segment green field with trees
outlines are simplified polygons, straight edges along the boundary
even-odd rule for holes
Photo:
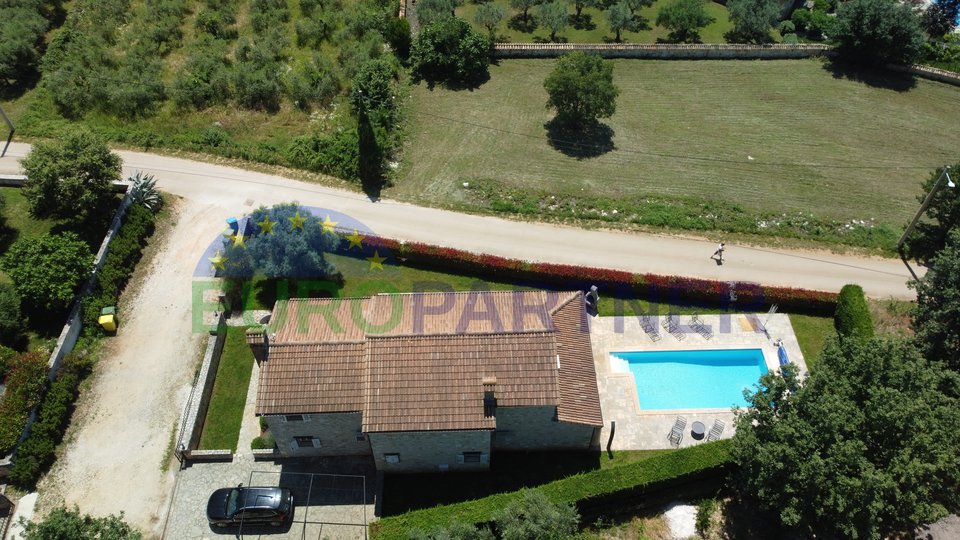
[[[490,81],[469,92],[419,85],[413,89],[410,107],[411,127],[398,180],[387,196],[469,210],[534,215],[607,224],[626,223],[680,229],[713,230],[794,236],[821,241],[892,249],[901,229],[917,208],[921,185],[938,166],[955,161],[960,135],[942,126],[960,118],[960,91],[949,85],[877,71],[849,68],[818,59],[774,61],[612,61],[614,82],[620,89],[615,111],[590,138],[573,139],[550,130],[554,113],[548,109],[544,82],[557,62],[553,60],[511,60],[490,66]]]

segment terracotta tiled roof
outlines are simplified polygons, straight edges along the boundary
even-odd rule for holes
[[[496,379],[497,406],[556,405],[560,421],[602,426],[589,332],[583,326],[583,299],[580,292],[506,291],[496,292],[432,293],[381,295],[366,299],[313,299],[277,301],[269,331],[269,355],[261,370],[257,414],[345,412],[362,410],[365,432],[388,431],[467,429],[493,429],[496,420],[483,414],[483,381]]]
[[[584,300],[582,295],[576,294],[567,299],[553,314],[553,319],[557,329],[556,337],[558,354],[560,354],[558,420],[567,422],[597,426],[603,425],[588,321],[584,309]]]
[[[496,377],[496,397],[498,406],[534,406],[553,405],[557,403],[557,377],[554,335],[546,332],[449,336],[415,336],[372,338],[367,342],[363,428],[365,432],[470,429],[494,429],[495,417],[484,417],[484,379]]]
[[[363,395],[362,380],[364,342],[348,343],[280,344],[271,343],[267,362],[262,362],[255,414],[293,414],[361,411]]]

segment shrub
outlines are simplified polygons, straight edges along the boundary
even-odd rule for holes
[[[341,85],[336,64],[332,59],[325,55],[317,53],[310,58],[299,63],[287,76],[288,91],[296,106],[307,111],[313,105],[324,105],[330,103],[341,90]]]
[[[0,283],[0,344],[11,344],[20,338],[24,330],[24,321],[21,311],[21,300],[19,295],[13,285],[6,283]]]
[[[697,509],[695,525],[697,532],[701,537],[706,538],[708,533],[714,512],[716,508],[716,499],[704,499],[698,504]]]
[[[11,363],[6,383],[6,389],[0,401],[0,455],[6,455],[17,443],[26,425],[31,410],[40,402],[47,379],[47,360],[40,352],[20,353]]]
[[[69,369],[62,372],[52,384],[41,402],[37,419],[32,426],[28,437],[18,448],[10,474],[11,481],[23,489],[32,489],[40,476],[54,461],[56,445],[61,441],[71,414],[81,378]]]
[[[255,438],[251,441],[251,449],[257,450],[258,449],[272,449],[276,448],[276,443],[274,438],[271,434],[266,437],[259,436]]]
[[[783,43],[788,44],[795,44],[799,42],[799,37],[795,34],[784,34],[782,35],[783,41]]]
[[[61,506],[53,509],[39,522],[26,522],[23,540],[74,539],[139,540],[143,537],[141,533],[123,521],[123,514],[103,517],[95,517],[85,514],[81,514],[76,506],[69,510]]]
[[[790,20],[794,25],[796,30],[801,32],[806,31],[808,25],[811,19],[811,11],[804,8],[794,10]]]
[[[289,20],[290,14],[286,0],[252,0],[250,4],[250,20],[252,28],[257,33],[262,33],[271,28],[275,28],[285,23]]]
[[[408,58],[412,41],[411,32],[409,22],[406,18],[393,17],[389,19],[384,29],[384,38],[390,45],[397,57],[404,59]]]
[[[97,276],[97,282],[91,295],[84,300],[83,323],[95,327],[102,307],[115,306],[120,295],[142,254],[142,250],[149,238],[153,233],[155,216],[151,210],[139,204],[133,204],[128,209],[122,226],[116,236],[112,241],[104,264]]]
[[[411,69],[416,78],[434,81],[474,82],[486,77],[488,68],[490,44],[488,37],[473,30],[469,23],[461,19],[453,18],[422,27],[414,42],[410,56]]]
[[[235,23],[235,19],[232,15],[226,14],[222,11],[204,9],[198,13],[195,22],[196,29],[219,39],[227,40],[236,39],[238,33],[236,29],[231,26]]]
[[[836,330],[841,337],[851,337],[855,336],[863,340],[867,340],[873,337],[874,331],[872,320],[863,290],[859,285],[849,284],[843,287],[838,295],[834,320]]]
[[[303,136],[295,138],[285,151],[286,157],[294,166],[343,178],[353,180],[359,178],[359,141],[357,132],[355,128],[340,128],[329,134],[318,134]]]
[[[295,26],[297,39],[297,45],[301,47],[308,47],[317,48],[321,47],[323,41],[330,37],[333,27],[323,16],[315,15],[308,18],[302,19],[297,21]]]
[[[115,74],[107,92],[107,99],[106,108],[115,115],[121,118],[130,119],[149,115],[153,113],[165,97],[165,90],[162,80],[163,65],[159,59],[153,56],[147,56],[143,53],[131,53],[124,58]]]
[[[514,501],[493,515],[496,526],[503,540],[561,540],[572,536],[577,530],[579,519],[576,509],[570,504],[556,504],[549,500],[541,491],[524,491],[522,499]]]
[[[18,353],[14,349],[0,344],[0,380],[3,380],[11,363]]]
[[[11,278],[26,307],[30,313],[57,312],[64,310],[73,299],[78,288],[88,275],[93,257],[87,245],[73,233],[68,232],[61,234],[47,234],[37,239],[19,239],[2,258],[0,264]]]
[[[21,0],[20,2],[8,4],[0,4],[0,34],[4,38],[0,42],[0,90],[21,86],[30,82],[36,75],[41,52],[43,35],[49,26],[48,22],[41,14],[42,3],[37,0]]]
[[[488,527],[483,525],[479,527],[470,524],[459,522],[454,522],[445,527],[437,527],[429,531],[414,530],[409,533],[409,540],[495,540],[494,534]]]
[[[792,34],[796,32],[796,28],[795,23],[790,20],[785,20],[780,23],[779,28],[780,35]]]
[[[202,109],[214,104],[226,102],[230,95],[230,62],[227,57],[228,47],[224,42],[207,37],[201,37],[191,51],[178,73],[171,89],[171,95],[176,105],[181,108],[189,108]]]

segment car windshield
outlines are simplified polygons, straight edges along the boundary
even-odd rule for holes
[[[232,516],[236,511],[238,506],[238,502],[240,495],[240,489],[232,489],[227,499],[226,510],[226,516]]]

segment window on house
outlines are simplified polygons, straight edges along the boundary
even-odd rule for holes
[[[463,463],[481,463],[481,452],[463,452]]]
[[[400,462],[400,453],[385,453],[384,458],[386,463],[395,464]]]
[[[305,420],[304,415],[300,414],[295,414],[297,415],[286,415],[284,416],[284,420],[288,422],[301,422]]]
[[[310,436],[297,436],[293,438],[298,448],[317,448],[321,447],[320,441],[318,438]]]
[[[356,440],[359,441],[364,441],[366,440],[365,433],[359,431],[357,432],[356,433]]]

